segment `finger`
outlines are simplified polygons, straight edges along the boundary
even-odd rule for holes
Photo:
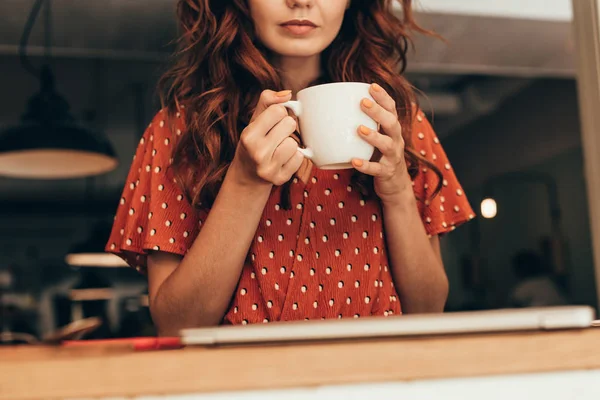
[[[376,177],[384,175],[385,169],[383,165],[377,162],[373,162],[365,160],[357,159],[353,159],[352,162],[353,167],[358,171],[363,173],[369,175]]]
[[[282,143],[288,139],[294,142],[297,147],[297,142],[291,137],[295,131],[297,124],[295,120],[290,116],[286,116],[271,129],[268,133],[265,139],[265,146],[269,149],[271,154],[274,154],[277,149]]]
[[[396,115],[384,109],[381,105],[369,99],[366,98],[361,101],[361,109],[369,116],[379,124],[380,124],[385,133],[393,138],[398,138],[402,136],[402,129],[399,121]]]
[[[303,154],[297,151],[296,150],[293,156],[282,166],[281,170],[282,180],[287,181],[295,173],[299,170],[303,163],[305,158]]]
[[[386,110],[394,114],[397,118],[397,109],[395,100],[379,85],[377,83],[373,83],[370,88],[369,91],[373,97],[375,101],[379,104]]]
[[[271,105],[263,112],[258,116],[256,120],[249,125],[247,129],[250,136],[257,138],[263,138],[267,136],[271,130],[283,120],[285,119],[291,119],[294,123],[295,127],[295,121],[290,117],[288,118],[288,113],[286,108],[281,105]],[[292,123],[288,122],[288,123],[291,127]]]
[[[289,162],[294,156],[298,151],[298,145],[296,141],[289,136],[278,145],[273,153],[272,160],[277,166],[282,166]]]
[[[361,137],[367,142],[372,145],[379,150],[381,154],[393,160],[397,160],[399,158],[402,148],[403,144],[395,142],[390,136],[384,135],[376,131],[372,130],[365,126],[361,125],[358,130]]]
[[[288,90],[277,92],[270,90],[264,90],[261,94],[258,102],[250,122],[252,122],[256,119],[267,109],[271,106],[275,104],[280,104],[287,101],[291,99],[291,95],[292,91]]]

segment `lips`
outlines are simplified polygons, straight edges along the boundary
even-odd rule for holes
[[[309,33],[318,27],[311,20],[301,20],[295,19],[297,20],[292,20],[282,23],[281,27],[285,29],[289,32],[295,35],[304,35]]]

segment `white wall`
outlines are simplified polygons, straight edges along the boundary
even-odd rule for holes
[[[504,0],[500,1],[490,0],[417,0],[416,4],[418,9],[424,12],[469,15],[499,17],[505,17],[521,19],[547,20],[558,21],[570,21],[572,18],[571,0]]]

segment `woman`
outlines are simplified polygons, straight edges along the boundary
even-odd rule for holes
[[[182,328],[306,319],[338,318],[443,311],[449,286],[441,258],[438,237],[474,216],[430,125],[415,106],[413,90],[397,70],[404,65],[410,31],[422,31],[413,20],[410,0],[402,0],[403,20],[395,18],[390,0],[179,0],[178,15],[183,34],[176,62],[162,81],[167,88],[163,101],[166,107],[157,114],[141,140],[128,177],[107,249],[148,275],[151,314],[161,335],[174,335]],[[379,150],[381,157],[371,160],[353,160],[354,169],[332,171],[318,170],[297,151],[300,142],[295,121],[281,104],[308,85],[338,81],[374,82],[370,90],[375,102],[363,99],[362,110],[381,124],[381,133],[359,127],[357,133]]]

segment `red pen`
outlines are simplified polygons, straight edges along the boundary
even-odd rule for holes
[[[61,344],[65,347],[103,346],[122,345],[127,345],[138,351],[163,350],[176,349],[184,347],[179,337],[139,337],[137,338],[102,339],[95,340],[65,341]]]

